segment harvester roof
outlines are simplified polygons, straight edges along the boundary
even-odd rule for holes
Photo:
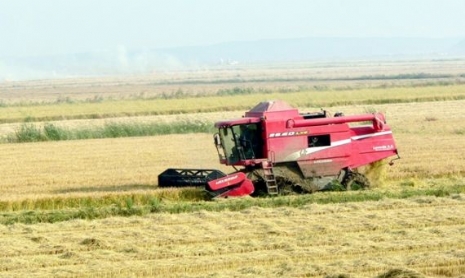
[[[245,117],[259,117],[257,118],[266,117],[267,119],[276,118],[280,118],[287,117],[291,118],[294,117],[299,116],[298,110],[290,105],[283,101],[278,100],[276,101],[269,101],[261,102],[249,111],[245,113]]]

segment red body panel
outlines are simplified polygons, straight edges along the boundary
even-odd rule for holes
[[[232,197],[237,196],[244,196],[252,194],[254,191],[254,187],[252,181],[249,180],[244,173],[240,172],[234,173],[221,178],[208,182],[208,186],[211,191],[217,191],[223,189],[229,189],[218,196],[223,197],[228,196]]]

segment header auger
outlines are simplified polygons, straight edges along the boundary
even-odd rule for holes
[[[221,164],[233,166],[236,171],[227,175],[217,170],[185,169],[171,169],[170,173],[174,174],[172,184],[166,183],[166,171],[159,175],[159,186],[168,186],[203,185],[213,197],[227,197],[265,194],[274,195],[294,192],[301,193],[329,190],[336,181],[347,189],[370,186],[368,179],[356,170],[358,168],[392,156],[398,156],[397,148],[390,128],[386,123],[384,115],[379,113],[345,116],[340,113],[330,117],[326,111],[311,113],[299,113],[298,110],[281,101],[269,101],[260,103],[246,113],[242,118],[218,122],[214,124],[218,131],[214,136],[214,141]],[[192,175],[192,173],[201,173],[201,175]]]

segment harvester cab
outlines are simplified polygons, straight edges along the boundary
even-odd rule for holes
[[[214,136],[214,141],[221,164],[234,167],[235,172],[227,175],[218,171],[213,174],[206,174],[201,181],[196,177],[197,184],[202,183],[210,194],[215,197],[241,196],[262,193],[270,195],[284,194],[292,192],[312,192],[331,189],[335,181],[347,189],[352,189],[357,186],[364,188],[369,186],[369,181],[365,176],[358,172],[357,168],[394,156],[398,157],[397,150],[392,134],[383,114],[379,113],[345,116],[341,113],[331,117],[324,111],[312,113],[299,113],[298,110],[281,101],[269,101],[260,103],[246,113],[242,118],[218,122],[214,124],[218,131]],[[185,181],[190,179],[186,177],[176,177]]]
[[[254,161],[255,159],[264,158],[262,149],[263,143],[261,131],[261,126],[257,123],[246,123],[230,125],[223,123],[218,127],[219,131],[214,137],[216,146],[221,164],[230,165],[246,165],[250,161]]]

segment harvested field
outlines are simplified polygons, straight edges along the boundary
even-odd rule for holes
[[[457,195],[446,198],[424,197],[405,200],[386,200],[374,202],[320,205],[309,204],[301,209],[288,208],[270,209],[255,207],[238,212],[201,212],[185,214],[153,214],[146,217],[126,218],[111,218],[95,221],[77,220],[54,224],[45,224],[0,226],[1,242],[4,251],[0,257],[0,276],[11,277],[30,275],[37,277],[107,277],[111,276],[150,277],[324,277],[338,277],[330,275],[347,275],[343,277],[373,277],[393,269],[409,270],[431,277],[456,277],[465,272],[465,242],[463,236],[465,229],[465,195]]]

